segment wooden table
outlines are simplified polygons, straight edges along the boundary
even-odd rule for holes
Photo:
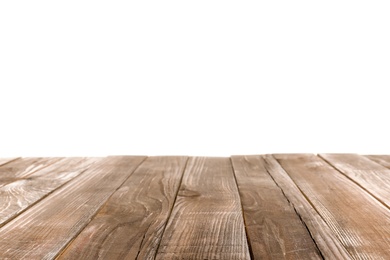
[[[390,156],[364,156],[352,154],[278,154],[270,155],[233,156],[229,158],[169,156],[156,157],[134,156],[116,156],[101,158],[20,158],[0,159],[0,259],[240,259],[390,259]]]

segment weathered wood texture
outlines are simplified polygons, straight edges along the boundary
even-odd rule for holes
[[[60,160],[62,158],[20,158],[0,166],[0,187],[12,182],[20,179],[25,178],[29,175],[54,163]]]
[[[210,158],[199,157],[195,158],[191,158],[184,174],[183,179],[173,210],[172,214],[165,231],[159,247],[156,259],[250,259],[240,202],[240,199],[234,177],[231,163],[229,158]]]
[[[369,158],[371,160],[376,162],[389,169],[390,169],[390,155],[366,155],[365,157]]]
[[[29,210],[21,214],[12,221],[0,228],[0,250],[1,258],[18,259],[52,259],[84,228],[99,209],[108,198],[130,175],[134,170],[144,159],[143,157],[109,157],[97,163],[85,172],[57,190],[39,202]]]
[[[285,171],[279,164],[272,155],[264,155],[265,163],[265,167],[277,184],[283,191],[284,194],[293,205],[296,211],[309,230],[313,238],[325,259],[352,259],[352,257],[340,241],[336,235],[316,210],[311,203],[307,200],[305,196]]]
[[[320,156],[333,166],[352,180],[357,183],[368,192],[375,197],[380,201],[390,208],[390,170],[379,164],[365,157],[359,155],[353,154],[321,154]]]
[[[117,156],[101,158],[21,158],[0,160],[0,259],[218,259],[390,259],[390,210],[388,204],[389,176],[390,156],[326,155],[298,154],[274,155],[235,156],[231,158],[185,157],[176,156],[166,157]]]
[[[278,187],[265,168],[262,156],[235,156],[231,158],[241,198],[247,232],[251,247],[252,254],[254,259],[321,259],[320,254],[308,231],[302,222],[292,206],[284,195],[282,190]]]
[[[61,160],[32,174],[27,178],[15,181],[0,188],[0,228],[8,221],[24,210],[38,201],[62,185],[86,170],[97,159],[91,158],[66,158],[68,159]]]
[[[154,259],[163,231],[173,206],[187,159],[186,157],[149,157],[113,195],[88,225],[81,233],[70,245],[58,259]]]
[[[390,251],[390,211],[364,190],[324,161],[315,155],[274,155],[277,160],[292,179],[301,191],[335,234],[352,257],[356,259],[388,259]]]
[[[0,166],[1,166],[17,159],[19,158],[0,158]]]

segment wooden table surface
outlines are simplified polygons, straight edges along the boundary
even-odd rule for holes
[[[390,159],[390,155],[322,154],[275,154],[225,157],[201,157],[167,156],[152,157],[138,156],[113,156],[101,158],[0,158],[0,259],[273,259],[390,259]]]

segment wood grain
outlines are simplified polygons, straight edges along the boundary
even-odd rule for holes
[[[308,231],[302,222],[292,206],[283,194],[282,190],[278,187],[265,168],[264,164],[264,159],[260,156],[233,156],[232,161],[235,174],[237,181],[243,209],[247,232],[253,256],[253,259],[322,259],[318,250]]]
[[[382,165],[383,166],[389,169],[390,169],[390,155],[366,155],[364,156],[375,162]]]
[[[12,182],[26,177],[31,174],[52,164],[62,159],[63,158],[36,158],[28,157],[26,158],[20,158],[0,166],[0,187]]]
[[[265,167],[280,188],[291,203],[298,214],[309,230],[311,235],[319,248],[322,256],[326,259],[352,259],[352,257],[334,233],[308,200],[306,199],[304,195],[285,171],[275,159],[272,155],[265,155],[264,157]]]
[[[52,259],[87,225],[90,220],[109,197],[130,175],[134,170],[145,158],[143,157],[111,157],[101,160],[86,171],[63,186],[5,225],[0,230],[0,258],[19,259]]]
[[[1,166],[10,162],[19,159],[17,158],[0,158],[0,166]]]
[[[154,259],[158,245],[161,239],[162,233],[170,215],[173,205],[180,183],[187,159],[187,157],[149,157],[113,195],[95,217],[81,233],[68,247],[58,259]]]
[[[175,204],[157,253],[156,259],[250,259],[240,202],[240,199],[234,177],[231,163],[229,158],[212,158],[196,157],[189,160]]]
[[[97,160],[96,158],[67,158],[57,162],[30,175],[29,178],[19,180],[11,183],[0,188],[0,227],[20,213],[62,185],[86,170],[91,164]]]
[[[231,158],[179,157],[129,157],[125,156],[101,158],[19,158],[9,161],[0,159],[0,259],[229,259],[390,259],[390,211],[387,203],[390,171],[390,155],[345,155],[279,154],[258,156],[235,156]]]
[[[383,203],[390,209],[390,170],[379,164],[367,158],[360,155],[354,154],[321,154],[320,156],[333,166],[352,180],[357,183],[375,197]]]
[[[390,212],[386,207],[349,179],[317,156],[313,155],[274,155],[277,160],[317,211],[344,246],[352,257],[356,259],[388,259],[389,255],[390,241]]]

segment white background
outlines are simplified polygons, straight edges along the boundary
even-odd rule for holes
[[[226,156],[233,154],[249,154],[297,152],[327,152],[390,153],[389,95],[390,69],[390,4],[386,1],[183,1],[0,1],[0,156],[52,156],[138,154],[157,155],[193,155]]]

